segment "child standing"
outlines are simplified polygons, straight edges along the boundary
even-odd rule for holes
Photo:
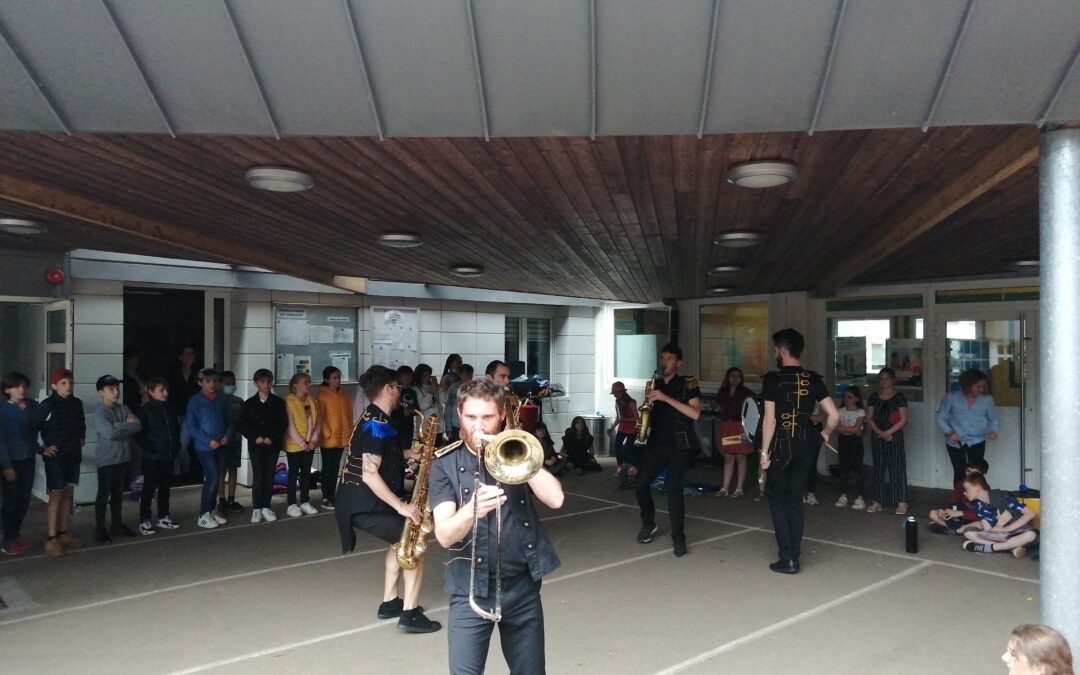
[[[253,379],[258,392],[243,403],[240,413],[239,423],[242,434],[247,440],[252,473],[252,523],[276,521],[277,517],[271,508],[271,497],[277,460],[282,449],[284,436],[287,430],[288,422],[285,402],[271,391],[275,376],[269,369],[259,369],[254,374]]]
[[[219,498],[217,512],[224,516],[229,512],[242,513],[244,509],[236,500],[237,476],[242,458],[242,436],[239,430],[238,421],[243,399],[235,395],[236,387],[236,377],[232,371],[224,371],[222,375],[222,396],[227,402],[232,432],[229,443],[222,449],[222,463],[218,489]]]
[[[70,516],[72,512],[74,487],[79,483],[82,454],[82,447],[85,443],[86,425],[82,401],[73,395],[73,372],[62,368],[53,371],[50,376],[51,395],[29,413],[27,423],[29,438],[44,459],[46,486],[49,496],[46,512],[46,532],[45,553],[51,557],[65,556],[64,548],[79,548],[83,542],[67,531]]]
[[[158,513],[157,528],[166,529],[175,529],[179,527],[170,517],[170,499],[173,465],[180,452],[180,426],[175,408],[168,400],[170,395],[167,379],[155,377],[148,380],[146,390],[149,398],[139,409],[138,415],[142,424],[142,431],[136,440],[143,452],[143,467],[144,483],[140,501],[140,533],[144,535],[154,534],[156,530],[151,519],[151,504],[156,492]]]
[[[335,367],[329,366],[323,370],[323,382],[317,398],[318,417],[320,421],[321,482],[323,497],[321,507],[328,510],[334,510],[334,499],[342,453],[351,436],[353,427],[352,400],[341,386],[341,371]]]
[[[720,433],[716,443],[724,458],[723,483],[716,497],[726,497],[739,498],[744,495],[744,485],[747,473],[747,456],[754,451],[753,443],[741,442],[744,432],[742,421],[742,408],[745,400],[755,394],[744,385],[744,376],[741,368],[733,367],[727,370],[723,384],[718,393],[717,400],[721,408]],[[729,445],[724,445],[722,438],[740,437],[740,441]],[[731,483],[735,476],[734,490],[729,493],[728,487]]]
[[[200,504],[200,517],[197,523],[200,528],[212,529],[227,522],[225,516],[214,513],[215,500],[223,451],[222,447],[231,443],[232,429],[229,419],[228,401],[218,393],[220,375],[215,369],[205,368],[199,371],[198,380],[201,391],[189,400],[185,417],[185,427],[194,444],[195,452],[204,474]]]
[[[309,503],[309,492],[312,462],[318,442],[320,424],[316,402],[310,395],[311,377],[305,373],[297,373],[291,379],[289,384],[290,394],[285,398],[289,424],[285,442],[288,465],[287,499],[288,503],[287,516],[298,517],[304,514],[313,515],[319,511]],[[300,505],[297,504],[296,490],[299,479]]]
[[[120,380],[110,375],[105,375],[97,379],[96,386],[101,402],[90,418],[97,437],[95,460],[97,466],[98,486],[95,504],[95,542],[106,544],[111,542],[111,535],[135,536],[135,532],[123,524],[121,516],[124,489],[126,485],[127,465],[131,458],[134,436],[141,431],[141,423],[128,407],[120,403]],[[105,529],[105,514],[107,504],[111,510],[111,531]]]
[[[36,472],[34,447],[28,440],[27,419],[38,403],[26,397],[31,383],[25,374],[13,372],[3,376],[2,387],[4,400],[0,402],[0,467],[3,473],[0,489],[3,504],[0,508],[3,536],[0,551],[12,556],[21,555],[30,549],[30,541],[21,536],[21,526],[29,507]]]
[[[839,435],[838,447],[841,487],[843,491],[834,506],[841,508],[849,506],[848,491],[856,496],[850,507],[855,510],[863,510],[866,506],[863,494],[863,465],[864,453],[863,432],[866,419],[866,414],[862,406],[861,390],[856,386],[848,386],[842,393],[842,406],[839,411],[840,421],[837,431]]]
[[[869,513],[881,512],[884,499],[885,472],[888,472],[892,498],[897,505],[895,515],[906,515],[908,511],[906,461],[903,429],[908,423],[908,411],[906,397],[895,388],[896,374],[890,367],[879,370],[878,391],[872,394],[867,404],[867,423],[872,433],[871,446],[874,465],[874,501],[865,511]]]

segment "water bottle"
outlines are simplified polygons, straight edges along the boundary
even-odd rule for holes
[[[914,554],[918,553],[918,526],[915,516],[908,516],[905,524],[906,546],[906,552],[910,554]]]

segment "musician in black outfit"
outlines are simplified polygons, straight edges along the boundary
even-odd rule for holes
[[[804,345],[804,337],[795,329],[785,328],[772,335],[779,370],[766,373],[763,385],[764,410],[762,432],[761,471],[767,471],[768,497],[780,558],[769,566],[772,571],[787,574],[799,573],[801,545],[804,527],[803,496],[811,460],[823,441],[827,440],[839,422],[839,413],[820,375],[802,368],[800,358]],[[818,403],[828,416],[825,426],[820,432],[813,424],[810,417]]]
[[[436,539],[448,550],[444,574],[444,588],[450,595],[448,624],[449,670],[452,675],[483,673],[494,623],[472,611],[469,600],[472,555],[476,557],[475,595],[477,603],[487,612],[495,606],[496,579],[501,577],[501,601],[500,642],[511,674],[534,675],[545,673],[544,620],[540,595],[541,579],[561,565],[532,502],[534,497],[552,509],[561,508],[564,497],[559,480],[542,468],[529,481],[516,485],[496,485],[490,477],[476,490],[476,473],[480,471],[477,450],[480,440],[501,432],[505,422],[504,391],[496,382],[486,378],[462,383],[457,397],[462,441],[439,450],[431,470],[429,502],[433,509]],[[501,545],[496,536],[496,505],[501,504]],[[479,516],[476,541],[472,541],[474,514]]]
[[[651,415],[651,430],[642,459],[642,467],[635,490],[641,514],[642,526],[637,539],[639,543],[650,543],[658,529],[655,522],[655,508],[650,484],[662,470],[667,469],[666,488],[674,556],[681,557],[687,554],[684,529],[684,515],[685,511],[683,489],[684,475],[698,446],[696,433],[692,423],[700,417],[700,391],[697,378],[677,374],[682,362],[682,349],[670,342],[660,350],[661,378],[646,398],[653,403]]]

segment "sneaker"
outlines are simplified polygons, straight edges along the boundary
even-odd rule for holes
[[[637,537],[638,543],[645,544],[650,543],[653,539],[654,535],[658,532],[658,527],[655,525],[643,525]]]
[[[900,503],[895,511],[895,515],[906,516],[908,512],[908,503]]]
[[[21,536],[16,539],[16,543],[25,550],[29,550],[31,547],[31,543],[29,539],[23,536]]]
[[[47,539],[44,545],[44,552],[50,557],[56,558],[65,556],[66,554],[64,547],[57,537]]]
[[[937,523],[930,523],[928,526],[929,531],[932,533],[942,535],[948,535],[951,530],[947,526]]]
[[[725,488],[720,488],[716,493],[716,497],[719,498],[724,498],[729,496],[729,491]]]
[[[136,532],[124,524],[122,523],[114,523],[111,529],[111,534],[115,536],[134,537],[136,536]]]
[[[223,525],[227,523],[226,517],[215,512],[211,512],[210,515],[213,520],[219,525]]]
[[[95,532],[94,541],[100,544],[111,544],[112,540],[108,532],[100,529]],[[57,542],[59,539],[57,537]]]
[[[299,505],[293,504],[289,505],[286,512],[288,516],[293,518],[302,516],[303,512]]]
[[[158,519],[156,526],[161,529],[166,529],[170,530],[179,529],[180,526],[173,521],[170,517],[166,515]]]
[[[805,500],[806,505],[814,506],[818,505],[820,503],[813,492],[811,492],[806,495]]]
[[[875,502],[865,508],[865,512],[870,513],[874,513],[881,512],[882,508],[881,504]]]
[[[837,501],[835,502],[834,506],[838,508],[845,508],[850,504],[846,495],[841,495]]]
[[[152,535],[156,533],[156,531],[151,521],[149,520],[145,520],[140,523],[139,528],[139,533],[142,535]]]
[[[968,540],[963,543],[962,548],[966,551],[976,553],[993,553],[992,544],[983,544]]]
[[[213,529],[219,526],[218,522],[213,518],[211,512],[206,512],[198,520],[197,525],[202,528],[209,529]]]
[[[675,557],[683,557],[688,554],[687,547],[685,541],[678,540],[673,542],[673,553]]]
[[[628,474],[630,476],[635,476],[638,474],[638,470],[636,466],[631,465],[629,469]]]
[[[303,513],[307,515],[314,515],[318,513],[318,510],[312,505],[308,502],[305,502],[299,506]]]
[[[322,499],[319,506],[325,510],[331,511],[335,510],[335,505],[333,501],[329,499]]]
[[[435,632],[441,629],[441,623],[428,619],[423,612],[422,607],[418,607],[412,610],[403,611],[399,619],[397,626],[398,630],[408,633],[430,633]]]
[[[619,477],[622,476],[623,472],[623,467],[620,463],[620,465],[617,465],[614,473],[615,477]]]
[[[252,509],[251,523],[258,523],[262,522],[262,511],[259,509]]]
[[[80,548],[83,544],[79,538],[67,531],[57,534],[56,540],[66,548],[73,549]]]
[[[17,556],[26,553],[26,549],[20,545],[17,541],[14,541],[0,546],[0,552],[12,556]]]
[[[851,507],[854,510],[866,510],[866,503],[862,497],[857,497]]]
[[[1026,556],[1027,552],[1026,548],[1021,546],[1021,547],[1014,548],[1011,552],[1014,558],[1018,559],[1022,559]]]
[[[263,520],[266,522],[272,522],[277,520],[276,514],[269,508],[262,508],[261,511]]]
[[[401,616],[403,609],[403,601],[399,596],[389,601],[382,602],[379,607],[377,613],[377,618],[382,619],[389,619]]]
[[[226,503],[226,508],[228,512],[241,513],[245,510],[243,506],[238,503],[235,499],[231,499]]]

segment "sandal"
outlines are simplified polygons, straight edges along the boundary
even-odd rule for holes
[[[729,495],[727,488],[722,488],[717,491],[715,496],[718,498],[722,498],[730,496]]]
[[[907,503],[900,503],[894,513],[900,516],[906,516],[908,512],[909,508]]]
[[[865,513],[876,513],[882,511],[882,505],[876,502],[865,508]]]
[[[731,498],[737,499],[743,497],[744,493],[742,489],[736,489],[734,493],[731,494]]]

